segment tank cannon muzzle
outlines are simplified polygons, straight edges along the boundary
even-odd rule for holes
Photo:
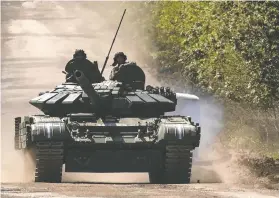
[[[84,77],[84,76],[83,72],[82,72],[78,70],[77,71],[76,70],[74,74],[76,78],[80,78],[79,79]]]
[[[96,108],[99,100],[99,96],[92,85],[86,77],[82,71],[78,70],[77,69],[74,73],[74,76],[76,80],[83,90],[85,94],[89,97],[91,105]]]

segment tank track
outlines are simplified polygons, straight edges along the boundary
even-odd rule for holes
[[[59,183],[61,182],[62,174],[62,168],[64,161],[63,152],[64,154],[63,143],[64,142],[39,142],[37,143],[36,144],[36,167],[35,178],[35,182],[42,182]]]
[[[165,158],[164,160],[165,162],[163,167],[155,172],[153,172],[149,173],[149,175],[150,183],[154,183],[175,184],[185,184],[190,183],[191,174],[192,162],[192,152],[188,146],[178,145],[167,145],[166,148]]]
[[[14,142],[14,146],[15,150],[19,150],[20,148],[20,142],[19,138],[21,137],[19,137],[20,129],[21,117],[16,117],[15,120],[15,131]]]
[[[191,172],[192,162],[192,153],[189,147],[180,145],[168,145],[166,148],[165,169],[165,180],[169,183],[190,183]]]

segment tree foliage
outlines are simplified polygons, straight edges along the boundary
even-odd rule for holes
[[[152,15],[153,40],[157,48],[157,58],[160,63],[160,71],[167,73],[180,73],[186,80],[199,87],[217,95],[236,101],[254,104],[264,107],[272,107],[279,98],[279,2],[165,2],[157,2],[151,5],[153,11]]]

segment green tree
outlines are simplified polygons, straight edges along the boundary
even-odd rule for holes
[[[152,5],[152,15],[153,39],[158,51],[157,54],[157,59],[160,63],[160,71],[167,73],[181,73],[186,81],[215,94],[232,100],[256,105],[267,108],[272,107],[279,98],[279,2],[160,2]]]

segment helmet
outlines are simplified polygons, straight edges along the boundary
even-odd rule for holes
[[[120,56],[122,56],[124,59],[125,62],[127,60],[127,56],[122,52],[117,52],[114,56],[113,60],[114,60],[113,64],[111,65],[114,66],[117,64],[117,58]]]
[[[75,51],[75,52],[73,56],[73,58],[87,58],[87,56],[85,52],[83,51],[85,50],[78,49],[76,50]]]

